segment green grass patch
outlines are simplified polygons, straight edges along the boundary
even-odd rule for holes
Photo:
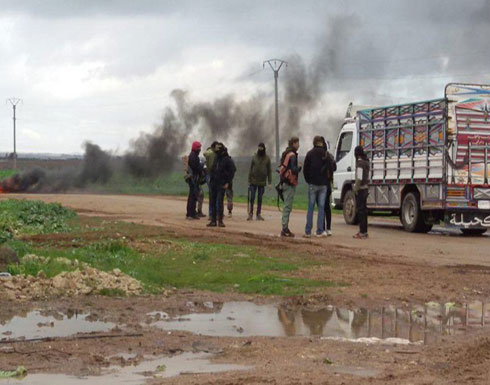
[[[165,195],[184,196],[188,194],[188,186],[184,180],[184,175],[183,171],[176,171],[153,178],[138,178],[119,171],[116,171],[106,185],[96,184],[87,187],[92,191],[99,193],[106,192],[120,194],[145,194],[149,195],[158,194]],[[248,197],[248,181],[249,161],[236,161],[237,171],[233,182],[234,196],[234,202],[247,203]],[[297,188],[294,204],[294,209],[299,209],[306,210],[308,205],[308,187],[301,173],[300,178],[300,182]],[[264,206],[277,206],[277,194],[273,187],[271,190],[266,189],[263,199]],[[273,186],[278,183],[278,174],[273,171]],[[203,185],[205,193],[207,195],[207,186]],[[334,209],[334,213],[340,213],[342,212]]]
[[[46,258],[42,261],[28,259],[20,264],[9,266],[9,273],[36,275],[41,271],[49,278],[63,271],[73,271],[83,262],[102,271],[110,271],[116,268],[140,281],[148,292],[158,292],[165,287],[188,288],[220,292],[233,291],[252,294],[299,295],[310,292],[321,287],[338,286],[335,282],[314,280],[294,277],[294,273],[303,268],[313,265],[313,262],[291,256],[273,257],[265,255],[254,247],[201,243],[178,239],[171,239],[172,245],[166,252],[141,253],[130,246],[129,241],[111,240],[90,243],[82,247],[68,247],[58,248],[54,245],[40,246],[33,243],[14,241],[7,243],[18,253],[21,258],[27,254],[33,254]],[[108,292],[103,295],[121,295],[115,292]],[[72,262],[66,264],[66,259]]]
[[[73,221],[77,216],[75,212],[56,203],[46,203],[39,201],[16,200],[11,199],[0,201],[0,244],[12,238],[16,235],[31,234],[41,234],[67,232],[73,229]]]

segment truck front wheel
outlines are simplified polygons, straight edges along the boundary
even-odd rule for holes
[[[406,231],[411,232],[427,233],[432,229],[432,225],[426,224],[424,221],[423,214],[420,208],[418,196],[414,193],[410,192],[405,197],[403,201],[400,216],[401,221],[403,226]]]
[[[345,222],[350,225],[357,225],[359,222],[356,211],[356,197],[353,191],[352,190],[348,190],[345,195],[343,203],[343,213]]]

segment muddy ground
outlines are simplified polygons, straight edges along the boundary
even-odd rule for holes
[[[180,355],[185,352],[210,353],[212,362],[244,365],[246,370],[204,374],[188,374],[194,371],[191,360],[187,373],[169,378],[155,378],[153,371],[137,381],[159,384],[449,384],[490,384],[490,334],[483,325],[489,316],[486,304],[490,297],[489,273],[490,267],[489,237],[468,238],[439,227],[427,235],[404,233],[396,221],[389,219],[373,219],[368,241],[353,241],[352,236],[356,229],[345,225],[341,217],[335,216],[333,223],[334,236],[327,239],[297,239],[285,241],[278,237],[280,214],[274,209],[264,210],[265,222],[246,222],[246,207],[237,205],[232,219],[226,219],[227,229],[207,229],[204,221],[188,222],[184,217],[185,200],[179,198],[96,195],[35,195],[20,197],[62,203],[82,214],[149,225],[140,237],[164,234],[207,242],[254,245],[275,255],[284,251],[301,255],[323,263],[297,273],[304,277],[344,282],[346,286],[319,289],[311,295],[292,298],[281,298],[187,291],[170,291],[165,295],[128,298],[112,298],[92,296],[23,303],[1,300],[0,326],[15,316],[25,316],[35,309],[43,310],[46,315],[62,318],[75,312],[109,325],[103,332],[104,338],[76,339],[70,337],[34,342],[0,343],[0,370],[24,365],[29,369],[28,381],[32,373],[62,373],[87,377],[86,383],[114,366],[134,365],[153,357]],[[217,323],[219,315],[230,301],[246,301],[270,306],[262,325],[253,322],[263,316],[249,314],[247,319],[230,316],[229,323],[235,332],[220,336],[192,333],[184,329],[192,317],[188,313],[204,313]],[[300,236],[304,228],[305,212],[294,212],[290,229]],[[163,314],[185,326],[179,331],[156,327]],[[344,340],[378,336],[383,342],[371,339],[361,343]],[[474,312],[473,325],[466,325],[469,312]],[[277,334],[267,329],[272,324],[280,325]],[[474,321],[481,315],[481,323]]]

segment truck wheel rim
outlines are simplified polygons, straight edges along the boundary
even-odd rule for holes
[[[349,218],[351,218],[353,215],[353,210],[354,206],[353,199],[348,199],[346,203],[347,209],[347,211],[346,209]]]
[[[406,204],[404,212],[405,212],[405,222],[410,225],[413,223],[415,216],[415,206],[413,202],[410,201],[406,203]]]

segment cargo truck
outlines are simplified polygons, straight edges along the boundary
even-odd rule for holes
[[[451,83],[446,86],[443,98],[404,104],[362,109],[347,115],[338,137],[335,152],[337,170],[334,176],[333,199],[336,206],[343,209],[345,223],[357,224],[355,196],[353,190],[355,164],[354,149],[357,144],[363,147],[371,163],[369,186],[368,209],[370,214],[399,215],[403,227],[410,232],[429,232],[435,224],[441,223],[447,226],[458,228],[466,235],[479,235],[485,233],[490,226],[490,85],[459,84]]]

